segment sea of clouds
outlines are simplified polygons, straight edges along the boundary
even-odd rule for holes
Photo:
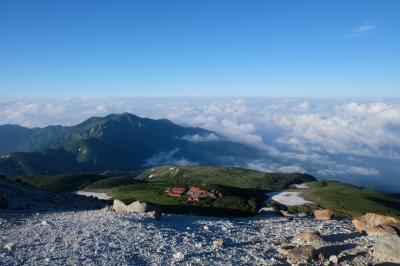
[[[357,184],[394,192],[400,192],[400,99],[342,99],[250,98],[103,98],[20,99],[0,99],[0,124],[17,124],[29,127],[40,127],[57,124],[66,125],[74,125],[92,116],[102,116],[112,113],[128,112],[141,116],[152,118],[167,118],[178,124],[201,127],[213,131],[229,139],[256,147],[264,151],[265,157],[250,161],[236,163],[236,165],[263,171],[298,172],[307,172],[319,178],[344,180]],[[218,141],[217,134],[208,136],[186,136],[188,141]],[[165,151],[166,156],[173,157],[173,151]],[[164,158],[158,158],[159,162],[167,163]]]

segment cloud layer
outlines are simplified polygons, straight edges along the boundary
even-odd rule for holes
[[[217,132],[224,137],[256,147],[265,151],[266,157],[256,161],[240,163],[243,166],[263,171],[308,172],[318,177],[352,180],[363,183],[367,182],[370,186],[400,191],[400,170],[397,165],[400,158],[400,100],[390,99],[338,99],[334,100],[320,99],[271,99],[267,98],[231,99],[207,99],[107,98],[103,99],[83,98],[65,98],[61,99],[0,99],[0,124],[12,123],[32,127],[54,124],[73,125],[91,116],[101,116],[111,113],[131,112],[137,115],[153,118],[166,118],[183,125],[200,127]],[[188,140],[196,142],[219,140],[215,134],[205,136],[185,136]],[[159,160],[164,159],[173,155],[168,153],[160,154]],[[182,161],[181,164],[191,163]]]

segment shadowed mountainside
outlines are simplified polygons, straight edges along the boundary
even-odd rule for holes
[[[165,160],[179,160],[185,163],[216,165],[223,164],[227,158],[255,158],[260,151],[245,145],[229,141],[212,132],[199,128],[183,127],[164,119],[156,120],[140,117],[127,113],[121,114],[112,114],[105,117],[93,117],[80,124],[68,127],[60,126],[52,126],[30,129],[14,125],[8,125],[0,126],[0,153],[5,154],[0,157],[0,174],[10,175],[55,174],[113,171],[130,171],[142,168],[150,158],[161,154],[153,164],[163,164]],[[202,140],[190,140],[194,135]],[[206,140],[209,135],[213,136],[213,140]]]

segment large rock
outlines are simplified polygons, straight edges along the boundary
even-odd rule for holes
[[[368,227],[366,222],[360,219],[354,219],[353,218],[352,223],[354,226],[356,230],[357,231],[361,233],[362,232],[366,231],[367,227]]]
[[[333,218],[334,214],[335,213],[331,210],[327,209],[322,209],[320,210],[315,210],[314,213],[315,218],[319,220],[329,220]]]
[[[15,243],[9,243],[3,246],[4,250],[9,251],[15,250],[14,249],[15,245],[13,244]]]
[[[306,245],[302,246],[299,246],[289,250],[288,251],[286,255],[287,260],[291,263],[294,263],[305,262],[313,259],[316,258],[316,252],[315,248],[310,245]]]
[[[214,240],[212,244],[212,246],[214,249],[221,248],[224,246],[224,241],[220,239],[218,240]]]
[[[113,210],[117,212],[126,212],[127,210],[127,205],[125,204],[121,201],[116,199],[115,201],[114,199],[113,206]]]
[[[306,231],[306,232],[302,232],[297,235],[294,240],[294,243],[303,244],[305,243],[310,244],[314,247],[318,246],[324,243],[324,241],[318,232]]]
[[[392,235],[387,234],[380,236],[379,236],[376,241],[374,247],[373,255],[375,260],[382,262],[385,262],[400,263],[400,237],[396,235]]]
[[[389,216],[380,215],[375,213],[368,213],[358,219],[352,220],[353,225],[358,232],[365,232],[369,235],[373,235],[394,234],[398,234],[400,226],[400,220],[393,217]]]
[[[385,225],[396,225],[400,224],[400,220],[397,219],[393,217],[389,216],[380,215],[375,213],[368,213],[364,215],[362,219],[368,224],[371,226],[380,225],[384,224]]]
[[[114,200],[113,207],[114,211],[119,212],[126,212],[135,213],[146,214],[148,217],[153,218],[158,218],[161,214],[160,210],[154,206],[153,205],[142,202],[136,201],[128,205],[119,200]]]
[[[383,225],[379,225],[371,227],[366,228],[366,233],[371,236],[377,236],[386,234],[397,235],[399,235],[398,234],[397,230],[393,227],[389,225],[381,224]]]

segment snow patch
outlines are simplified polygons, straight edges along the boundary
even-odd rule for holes
[[[292,191],[294,192],[271,192],[266,194],[269,199],[284,205],[287,206],[297,206],[309,204],[313,204],[313,202],[308,201],[304,199],[301,195],[302,195],[302,193],[297,191]]]
[[[107,193],[97,192],[80,191],[77,191],[76,194],[79,195],[90,197],[93,197],[102,200],[108,200],[112,198]]]
[[[307,184],[303,183],[301,184],[294,184],[294,187],[300,189],[308,189],[309,187]]]

